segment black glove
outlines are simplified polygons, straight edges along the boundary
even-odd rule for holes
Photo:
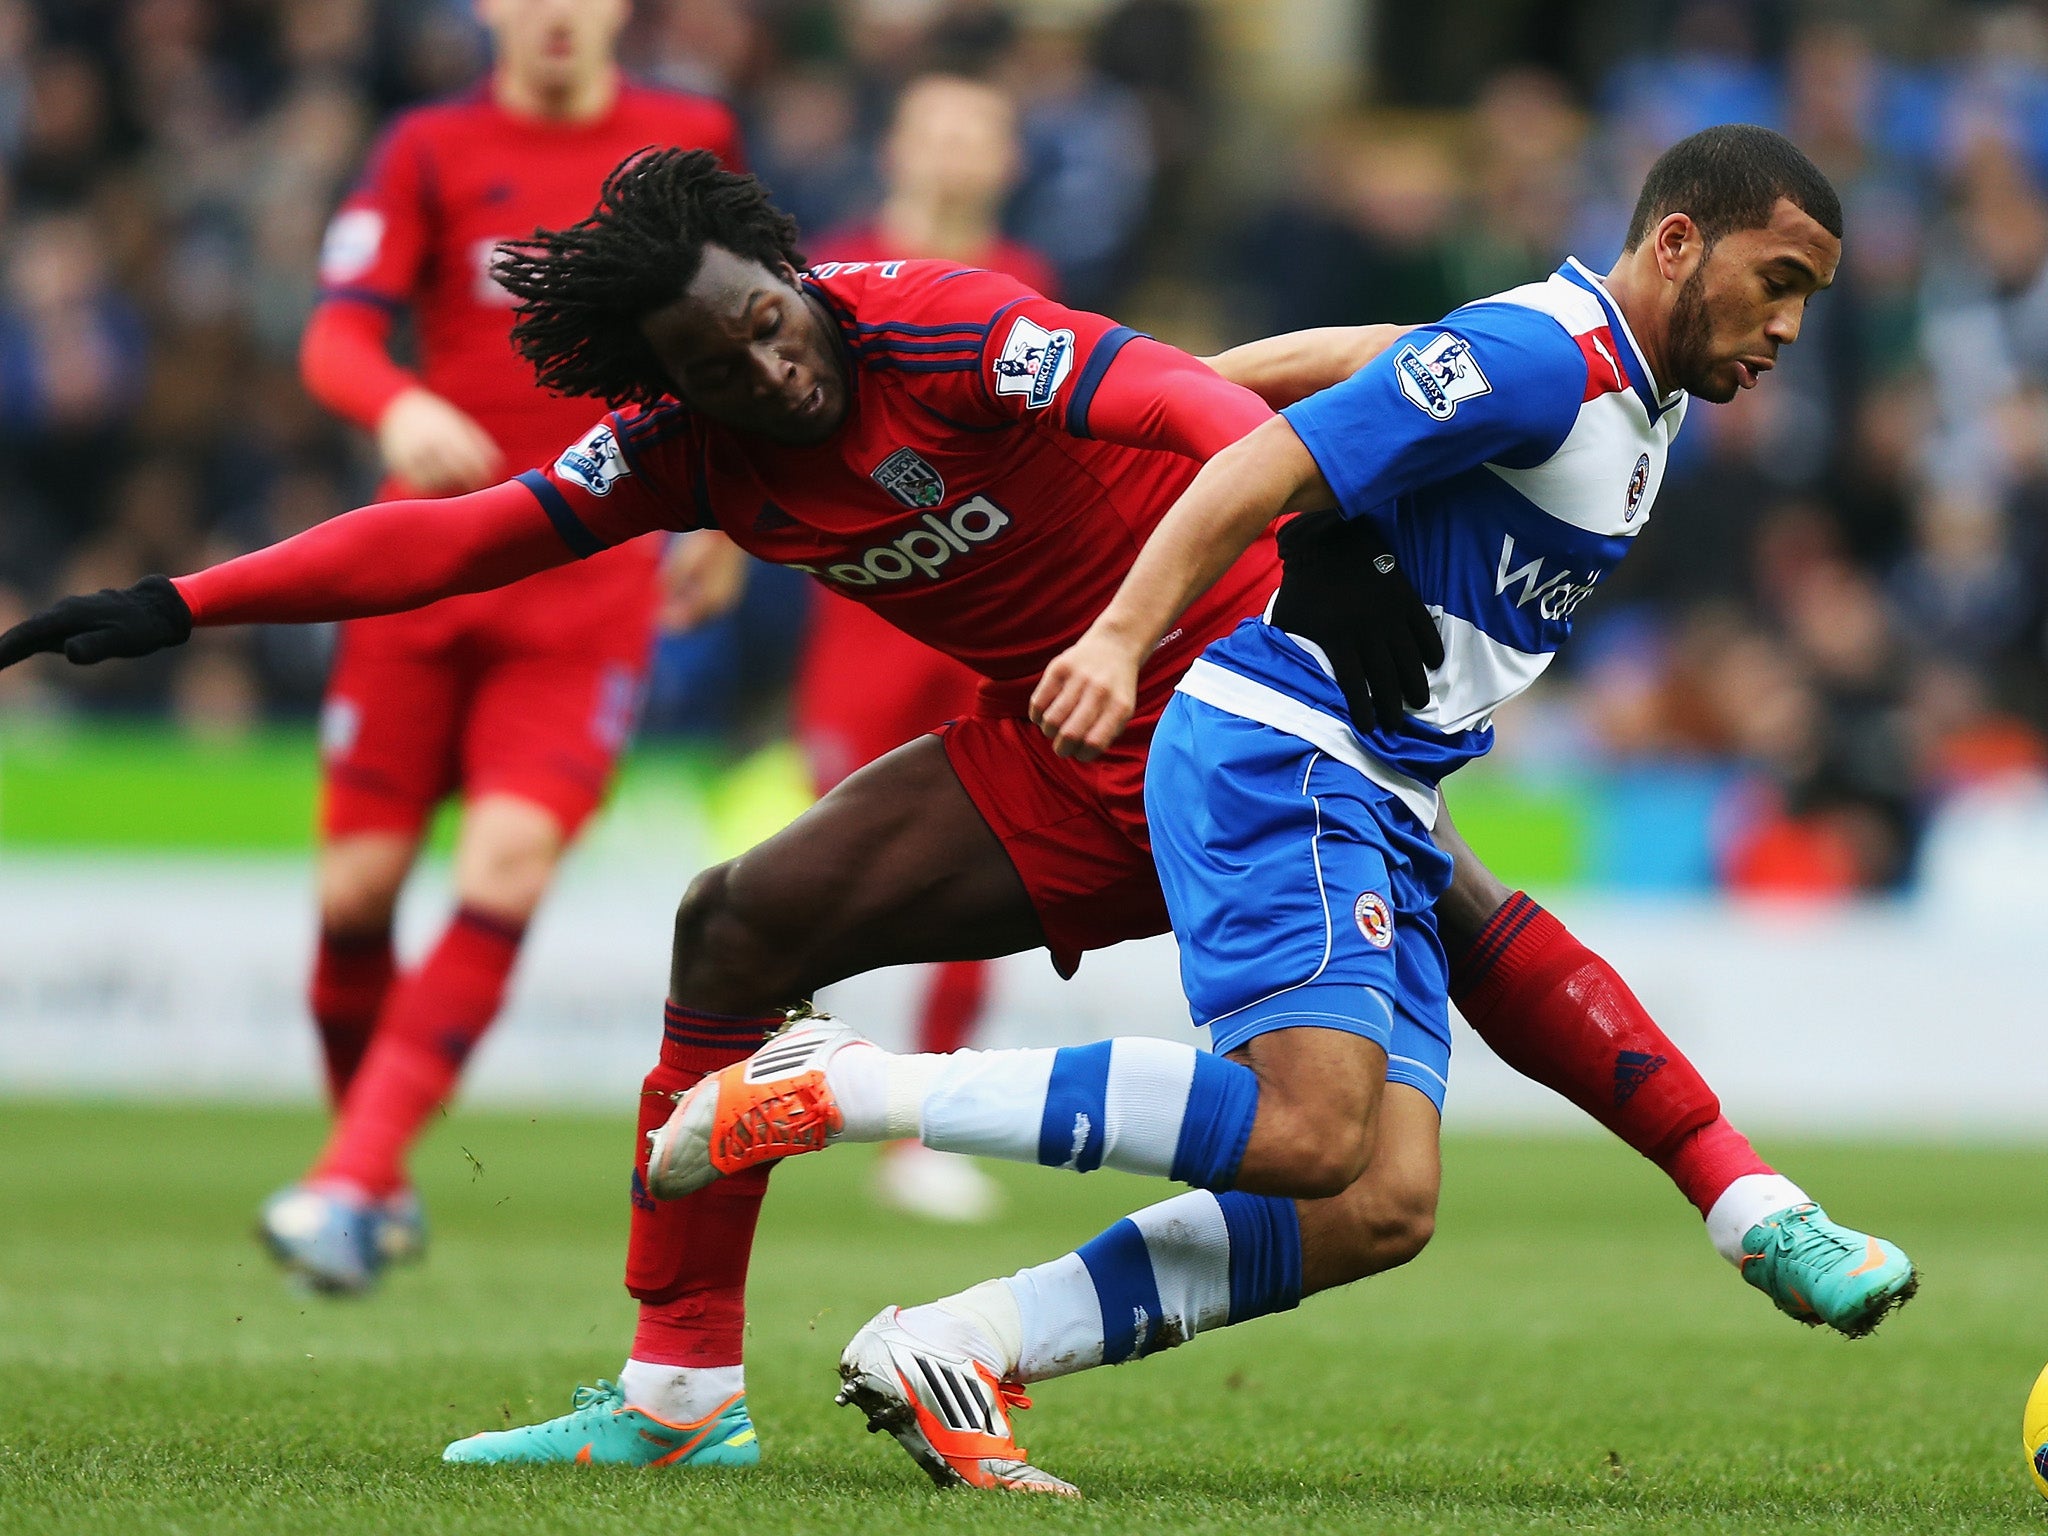
[[[94,594],[67,597],[0,634],[0,670],[34,655],[61,650],[72,663],[89,664],[116,657],[138,657],[186,641],[194,628],[190,609],[167,576],[151,575],[125,590],[104,589]]]
[[[1428,610],[1396,567],[1395,556],[1374,525],[1366,518],[1348,519],[1331,509],[1297,515],[1277,535],[1284,576],[1271,616],[1278,627],[1316,642],[1328,657],[1354,723],[1363,731],[1373,722],[1389,730],[1399,725],[1405,705],[1421,709],[1429,700],[1427,669],[1443,664],[1443,641]]]

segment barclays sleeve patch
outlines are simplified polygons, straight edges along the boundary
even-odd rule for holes
[[[1450,420],[1462,401],[1491,393],[1491,385],[1474,358],[1470,343],[1460,336],[1441,332],[1419,349],[1414,344],[1405,345],[1393,361],[1401,392],[1417,407],[1438,421]]]
[[[560,455],[554,468],[559,478],[579,484],[596,497],[606,497],[619,480],[631,473],[612,427],[608,424],[600,424]]]
[[[1076,336],[1071,329],[1048,330],[1021,314],[1014,323],[994,368],[997,395],[1024,395],[1027,408],[1035,410],[1048,407],[1072,370]]]

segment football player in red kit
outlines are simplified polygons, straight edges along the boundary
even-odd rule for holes
[[[912,257],[940,258],[1004,274],[1047,298],[1058,298],[1053,268],[1037,251],[1002,236],[999,219],[1021,159],[1014,103],[992,83],[938,73],[911,82],[899,98],[882,151],[885,198],[871,220],[827,232],[809,254],[823,262],[881,261]],[[979,677],[959,662],[908,637],[861,603],[822,591],[814,604],[794,695],[797,728],[819,795],[896,746],[972,710]],[[968,1159],[929,1149],[913,1139],[889,1144],[876,1164],[877,1190],[886,1203],[928,1218],[969,1221],[992,1215],[1000,1201],[1000,1188]],[[986,962],[961,959],[933,967],[916,1011],[915,1050],[939,1054],[970,1044],[988,1000],[993,968]]]
[[[1388,328],[1307,334],[1237,350],[1211,368],[1100,317],[1063,308],[1002,277],[941,262],[888,262],[804,275],[793,228],[751,179],[721,173],[709,155],[656,154],[620,168],[591,218],[522,245],[500,271],[522,303],[515,339],[546,385],[620,406],[545,469],[451,501],[373,505],[198,575],[66,599],[0,636],[0,668],[43,650],[85,663],[179,644],[196,624],[317,621],[390,611],[505,584],[658,528],[719,527],[751,553],[805,570],[983,675],[977,711],[858,772],[777,836],[695,879],[678,909],[661,1059],[642,1085],[641,1130],[661,1126],[681,1091],[752,1052],[798,1000],[836,979],[878,966],[1046,949],[1068,975],[1086,950],[1165,930],[1143,819],[1142,777],[1151,728],[1185,666],[1213,638],[1263,608],[1328,653],[1356,719],[1421,704],[1443,649],[1433,624],[1374,537],[1303,518],[1288,523],[1285,579],[1270,536],[1223,569],[1141,671],[1126,733],[1090,762],[1062,756],[1028,718],[1027,701],[1041,668],[1086,628],[1202,460],[1268,418],[1270,408],[1339,381],[1389,342]],[[1660,1165],[1705,1214],[1736,1182],[1777,1177],[1723,1116],[1709,1087],[1613,972],[1528,898],[1509,892],[1453,838],[1458,875],[1440,910],[1460,1008],[1513,1065],[1569,1098]],[[745,1266],[768,1168],[736,1175],[673,1203],[648,1199],[637,1159],[627,1282],[642,1308],[620,1382],[582,1390],[561,1419],[458,1441],[445,1455],[457,1461],[731,1465],[759,1458],[740,1370]],[[1821,1321],[1795,1297],[1774,1299],[1803,1321]]]
[[[600,799],[633,723],[652,632],[660,541],[645,538],[503,591],[456,598],[413,612],[345,624],[323,712],[319,943],[310,996],[337,1116],[329,1141],[305,1178],[267,1203],[261,1229],[278,1260],[320,1289],[361,1290],[388,1259],[418,1253],[423,1232],[405,1168],[408,1151],[498,1009],[525,927],[565,848]],[[556,450],[587,422],[589,405],[546,395],[510,347],[513,299],[491,273],[499,241],[576,218],[620,159],[651,144],[707,148],[729,165],[739,160],[735,119],[720,104],[623,83],[613,55],[627,0],[479,0],[496,56],[489,81],[462,98],[404,113],[382,138],[364,178],[333,219],[322,256],[323,294],[303,340],[306,388],[332,411],[374,432],[387,473],[383,498],[449,495],[474,490]],[[463,796],[453,919],[415,969],[395,968],[392,912],[432,811],[451,792]],[[415,372],[389,356],[394,318],[410,311],[420,364]]]

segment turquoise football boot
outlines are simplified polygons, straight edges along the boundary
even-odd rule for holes
[[[1745,1280],[1771,1297],[1782,1312],[1810,1326],[1828,1326],[1853,1339],[1869,1335],[1892,1310],[1908,1302],[1917,1291],[1918,1275],[1910,1259],[1892,1243],[1833,1223],[1819,1206],[1809,1203],[1785,1208],[1752,1227],[1744,1237],[1740,1268]]]
[[[759,1461],[759,1447],[742,1392],[693,1424],[672,1424],[628,1405],[620,1388],[602,1379],[595,1387],[578,1386],[570,1413],[544,1422],[507,1431],[479,1433],[445,1447],[444,1462],[495,1464],[567,1463],[641,1467],[751,1467]]]

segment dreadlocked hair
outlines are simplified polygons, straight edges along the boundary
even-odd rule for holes
[[[723,170],[710,151],[648,148],[629,156],[608,174],[594,212],[572,225],[501,245],[493,276],[520,301],[511,334],[516,350],[533,366],[540,384],[557,394],[600,398],[612,407],[653,404],[672,393],[672,384],[638,327],[642,318],[676,300],[696,277],[708,244],[773,269],[782,263],[802,270],[795,220],[774,206],[757,178]]]

